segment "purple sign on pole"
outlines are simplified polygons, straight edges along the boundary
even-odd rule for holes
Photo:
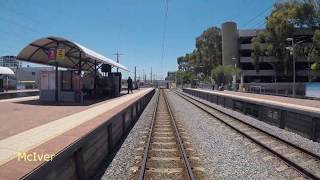
[[[56,50],[54,48],[50,48],[52,49],[49,49],[48,54],[48,59],[51,60],[55,60],[56,58]]]

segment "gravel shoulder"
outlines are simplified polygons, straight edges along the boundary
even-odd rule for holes
[[[206,170],[209,179],[293,179],[302,176],[296,170],[289,167],[282,161],[249,140],[223,124],[172,92],[168,91],[169,101],[173,110],[174,116],[180,120],[188,131],[191,137],[192,145],[199,155],[201,160],[202,165]]]
[[[141,115],[139,119],[131,130],[121,147],[106,170],[101,178],[101,180],[111,180],[128,179],[128,178],[130,174],[130,168],[134,167],[136,152],[137,154],[136,148],[139,147],[139,141],[142,134],[142,131],[145,130],[146,126],[150,125],[155,104],[156,98],[156,94],[155,94]],[[157,90],[156,93],[158,93]]]

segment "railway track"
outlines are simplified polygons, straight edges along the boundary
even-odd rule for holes
[[[204,179],[203,170],[199,166],[199,159],[193,150],[184,130],[181,125],[180,122],[176,121],[172,114],[169,103],[168,102],[164,90],[160,89],[149,130],[146,136],[141,158],[139,164],[139,168],[136,174],[130,177],[133,179],[179,179],[183,180],[188,179],[192,180],[195,179]]]
[[[261,146],[268,151],[275,155],[282,160],[288,165],[294,168],[302,173],[309,178],[314,179],[320,179],[320,157],[317,155],[309,151],[289,142],[285,140],[275,136],[259,128],[253,126],[237,118],[227,114],[208,105],[200,101],[189,95],[176,91],[174,92],[181,97],[220,121],[251,140],[255,143]]]

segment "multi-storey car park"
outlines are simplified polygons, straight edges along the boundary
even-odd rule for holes
[[[256,70],[254,63],[254,59],[251,56],[253,49],[252,39],[257,36],[261,32],[265,29],[250,29],[242,30],[237,28],[237,24],[234,22],[226,22],[222,24],[222,53],[223,59],[222,64],[227,65],[236,66],[241,69],[241,79],[246,87],[246,83],[254,83],[262,86],[267,84],[263,84],[268,82],[267,86],[271,87],[276,88],[282,85],[282,89],[291,90],[290,85],[293,80],[293,76],[291,72],[287,75],[277,75],[273,66],[273,62],[277,61],[277,58],[267,56],[261,57],[262,61],[260,61],[259,66],[259,70]],[[311,76],[310,67],[313,61],[305,56],[299,56],[295,58],[295,69],[296,71],[295,76],[297,84],[296,89],[303,91],[301,88],[303,88],[303,83],[309,82]],[[303,38],[303,43],[299,44],[299,46],[306,46],[311,43],[313,34],[311,30],[305,29],[296,29],[292,38],[299,41]],[[279,83],[276,86],[275,82]]]

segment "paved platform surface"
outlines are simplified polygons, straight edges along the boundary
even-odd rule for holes
[[[285,106],[285,107],[298,109],[304,111],[320,112],[320,101],[316,100],[302,99],[286,97],[267,95],[257,94],[228,91],[216,91],[204,89],[192,89],[195,90],[202,91],[224,96],[235,97],[245,100],[249,100],[263,103],[267,103],[281,106]]]
[[[133,94],[126,95],[116,98],[101,102],[97,104],[86,106],[62,106],[64,105],[56,106],[39,104],[39,102],[35,97],[27,97],[20,101],[10,101],[0,102],[0,122],[2,123],[1,130],[2,140],[0,140],[0,166],[16,157],[18,152],[26,152],[82,124],[88,122],[105,113],[110,111],[116,107],[123,104],[148,92],[152,89],[148,88],[135,91]],[[57,144],[57,150],[60,148]]]
[[[61,105],[57,106],[48,104],[40,104],[38,95],[31,97],[27,97],[8,99],[4,100],[0,100],[0,122],[3,126],[0,126],[0,140],[27,130],[44,124],[52,121],[90,108],[98,104],[84,106]]]

